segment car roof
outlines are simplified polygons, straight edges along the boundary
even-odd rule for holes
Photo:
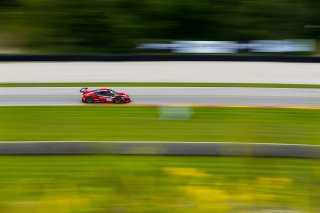
[[[108,88],[101,88],[98,90],[111,90]]]

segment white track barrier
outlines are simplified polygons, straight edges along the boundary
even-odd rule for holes
[[[0,83],[7,82],[206,82],[229,83],[275,83],[298,84],[320,84],[320,63],[285,63],[263,62],[61,62],[56,63],[28,62],[26,63],[21,62],[17,63],[0,63]]]

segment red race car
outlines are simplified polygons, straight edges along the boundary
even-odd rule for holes
[[[114,103],[119,104],[132,102],[128,94],[124,93],[115,92],[114,90],[107,88],[102,88],[94,90],[88,90],[88,88],[83,88],[79,91],[82,93],[82,102],[85,103],[92,103],[96,102],[105,103]]]

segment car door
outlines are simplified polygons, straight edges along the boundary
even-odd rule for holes
[[[105,103],[106,101],[105,95],[104,91],[99,91],[95,93],[97,98],[97,102],[98,101],[102,103]]]
[[[109,92],[111,91],[105,91],[104,96],[107,104],[108,103],[112,103],[113,102],[113,98],[111,93]]]
[[[112,97],[110,91],[106,91],[108,90],[104,91],[99,91],[97,94],[100,102],[103,103],[109,103],[113,102]]]

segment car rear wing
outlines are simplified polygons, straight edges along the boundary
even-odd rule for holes
[[[81,88],[80,91],[80,93],[86,93],[88,90],[88,88]]]

